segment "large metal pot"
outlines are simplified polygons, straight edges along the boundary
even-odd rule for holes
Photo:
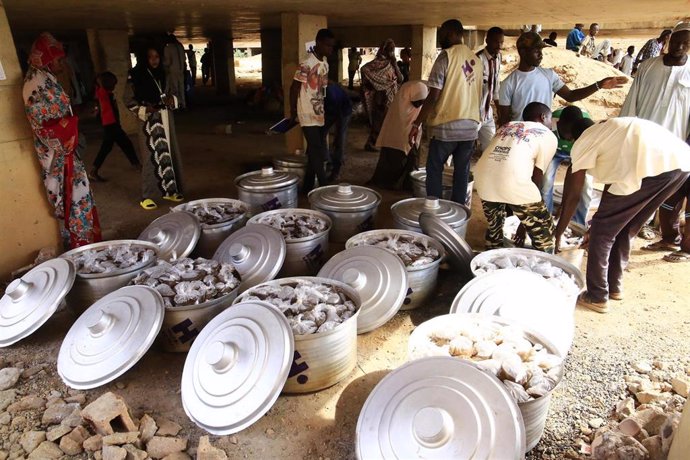
[[[451,201],[443,200],[433,197],[425,198],[411,198],[399,201],[392,205],[391,210],[396,228],[422,233],[419,218],[421,213],[429,213],[434,215],[439,218],[452,227],[454,231],[464,239],[466,235],[468,222],[471,216],[471,212],[469,208],[465,206]]]
[[[333,220],[333,227],[329,235],[330,241],[337,243],[343,243],[358,233],[373,229],[378,206],[381,201],[381,195],[373,190],[364,187],[347,184],[342,184],[317,188],[310,192],[308,196],[312,208],[328,215]]]
[[[194,256],[210,259],[223,241],[231,234],[245,225],[249,209],[248,204],[242,201],[228,198],[211,198],[192,201],[171,208],[173,212],[187,211],[193,213],[193,209],[206,205],[221,204],[229,205],[242,211],[242,215],[235,219],[228,221],[215,224],[207,224],[201,223],[201,234],[198,242],[193,252]]]
[[[477,254],[470,263],[470,269],[475,276],[478,276],[477,269],[481,266],[496,258],[504,256],[514,256],[519,255],[529,257],[535,257],[547,261],[552,265],[561,269],[572,277],[578,288],[571,291],[566,291],[565,294],[569,304],[574,311],[579,293],[583,291],[585,287],[585,281],[584,277],[579,269],[564,259],[558,256],[530,249],[518,248],[501,248],[499,249],[490,250]]]
[[[321,390],[334,385],[349,375],[356,365],[357,361],[357,321],[361,305],[360,297],[354,289],[343,283],[329,279],[314,277],[299,277],[278,279],[255,286],[242,294],[235,300],[234,305],[243,302],[254,290],[264,286],[281,286],[298,282],[303,280],[335,287],[353,301],[358,311],[354,315],[330,331],[326,332],[294,336],[295,350],[293,364],[283,390],[284,393],[306,393]]]
[[[413,192],[413,196],[423,198],[427,196],[426,189],[426,168],[422,168],[411,172],[410,175],[412,182]],[[445,170],[442,176],[442,182],[443,186],[442,191],[442,199],[451,201],[453,180],[453,172]],[[471,209],[474,180],[473,175],[470,171],[466,195],[465,205]]]
[[[278,276],[282,277],[315,275],[323,265],[327,258],[329,238],[329,233],[333,225],[331,219],[324,213],[312,210],[297,208],[268,211],[252,217],[247,224],[252,225],[263,224],[262,219],[274,216],[284,216],[290,214],[313,216],[324,220],[327,224],[327,230],[308,237],[291,239],[285,237],[286,249],[285,260]]]
[[[239,176],[235,180],[239,199],[249,205],[249,216],[254,215],[265,211],[284,208],[293,208],[297,206],[298,200],[298,184],[299,178],[296,174],[274,171],[273,167],[264,167],[259,171],[255,171]]]
[[[437,283],[439,267],[444,254],[443,246],[438,242],[432,238],[420,233],[403,230],[385,229],[387,230],[374,230],[358,234],[349,239],[346,243],[346,249],[357,246],[363,246],[372,244],[368,241],[386,237],[386,238],[404,236],[412,237],[424,241],[426,245],[432,247],[438,251],[440,255],[438,259],[431,263],[419,266],[406,266],[408,285],[407,295],[400,310],[411,310],[422,306],[434,295]],[[388,248],[384,247],[384,249],[391,250]]]
[[[79,314],[83,312],[90,306],[98,300],[110,293],[129,284],[140,272],[151,266],[157,261],[158,247],[154,244],[146,241],[136,240],[111,240],[82,246],[64,253],[60,257],[72,260],[72,257],[89,250],[97,250],[122,245],[134,245],[155,251],[154,256],[148,261],[120,270],[108,273],[82,274],[77,271],[76,278],[72,288],[67,297],[67,304]]]
[[[275,157],[273,160],[273,167],[275,171],[290,173],[299,177],[298,185],[301,189],[306,174],[307,162],[306,156],[302,155],[285,155],[287,156]]]
[[[438,316],[419,325],[411,334],[408,344],[408,358],[412,360],[429,356],[428,348],[425,344],[428,340],[429,335],[434,331],[441,330],[447,331],[456,327],[468,327],[479,321],[483,321],[503,326],[514,326],[524,330],[524,338],[535,344],[540,344],[550,353],[559,357],[563,357],[555,346],[547,339],[535,331],[519,322],[499,317],[473,313],[456,313]],[[537,445],[543,433],[553,390],[559,385],[563,375],[563,365],[561,365],[558,375],[558,380],[552,390],[543,396],[523,403],[518,403],[524,425],[524,430],[526,434],[526,453]]]

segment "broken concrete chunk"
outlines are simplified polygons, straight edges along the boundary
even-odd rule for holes
[[[45,400],[41,398],[36,395],[27,395],[17,402],[10,405],[7,409],[10,414],[14,414],[25,411],[30,410],[37,410],[45,408]]]
[[[154,459],[161,459],[166,456],[177,452],[181,452],[185,450],[187,446],[187,439],[155,436],[147,443],[146,449],[147,453]]]
[[[102,454],[102,460],[125,460],[127,456],[127,451],[123,448],[116,446],[112,446],[108,445],[103,447]]]
[[[690,388],[690,379],[686,376],[679,376],[672,378],[671,383],[674,392],[686,398],[687,399]]]
[[[638,412],[633,416],[647,432],[652,436],[658,434],[662,425],[666,422],[668,415],[658,408],[649,408]]]
[[[78,426],[72,430],[68,436],[72,439],[81,444],[87,439],[90,437],[90,433],[82,426]]]
[[[65,454],[73,456],[80,454],[83,450],[81,443],[74,440],[68,436],[65,436],[61,438],[59,446],[60,448]]]
[[[638,421],[633,418],[629,417],[620,422],[618,426],[618,430],[622,433],[628,436],[636,437],[642,429]]]
[[[635,403],[633,399],[629,397],[623,400],[618,402],[616,406],[615,412],[617,416],[618,420],[622,420],[626,418],[631,416],[635,411]]]
[[[184,452],[178,452],[168,455],[161,460],[191,460],[192,458],[191,456]]]
[[[155,421],[152,417],[146,414],[141,417],[139,427],[140,437],[141,441],[145,444],[155,435],[158,428]]]
[[[75,409],[71,414],[62,421],[62,424],[69,426],[74,428],[83,424],[83,419],[81,415],[81,409]]]
[[[103,445],[118,445],[131,444],[137,442],[139,438],[139,433],[140,432],[136,431],[129,432],[115,433],[109,435],[103,436],[102,441]]]
[[[99,433],[95,435],[88,438],[83,442],[83,446],[85,450],[93,452],[100,450],[102,447],[102,437]]]
[[[168,419],[164,418],[158,418],[157,420],[158,430],[155,435],[162,436],[176,436],[181,429],[180,425]]]
[[[662,442],[660,436],[656,435],[657,436],[652,436],[642,441],[643,446],[647,449],[649,456],[649,460],[665,460],[666,456],[662,453]]]
[[[197,452],[197,460],[227,460],[228,457],[224,450],[217,448],[213,447],[210,442],[208,436],[202,436],[199,441]]]
[[[90,423],[98,434],[105,435],[112,434],[117,431],[122,432],[126,432],[137,431],[137,427],[130,415],[127,405],[121,397],[110,392],[104,394],[81,411],[81,416]]]
[[[674,435],[678,428],[680,422],[681,416],[678,414],[673,414],[669,416],[660,429],[660,435],[662,443],[662,450],[664,455],[668,455]]]
[[[47,434],[47,441],[55,441],[66,435],[72,431],[71,427],[64,425],[58,425],[52,427],[48,429]]]
[[[21,374],[22,370],[18,368],[14,367],[9,367],[7,368],[0,369],[0,391],[9,389],[15,386]]]
[[[47,460],[58,459],[64,456],[63,451],[53,442],[48,441],[44,441],[27,457],[30,459]]]
[[[138,448],[131,444],[127,444],[122,447],[127,451],[126,460],[144,460],[148,458],[148,454],[144,451]]]
[[[46,431],[29,431],[22,434],[19,442],[21,446],[28,455],[35,450],[42,442],[46,441]]]
[[[80,405],[76,403],[59,403],[51,406],[47,408],[43,414],[42,423],[45,425],[59,424],[66,418],[70,416],[74,411],[80,409]]]
[[[12,389],[0,391],[0,411],[4,411],[11,404],[15,401],[16,397],[16,390]]]

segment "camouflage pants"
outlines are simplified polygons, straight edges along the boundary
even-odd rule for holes
[[[555,229],[552,217],[543,201],[535,203],[520,205],[482,201],[482,207],[488,223],[488,228],[485,236],[487,249],[496,249],[504,246],[504,234],[503,230],[507,209],[510,209],[525,227],[527,233],[532,241],[532,245],[534,249],[549,253],[554,253],[554,233]]]

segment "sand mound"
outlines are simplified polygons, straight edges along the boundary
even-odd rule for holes
[[[625,76],[621,72],[606,64],[589,58],[579,57],[573,52],[560,48],[550,48],[544,48],[544,56],[541,66],[545,68],[553,68],[559,75],[570,89],[575,89],[590,85],[596,81],[612,76]],[[592,118],[599,120],[617,116],[633,81],[631,79],[623,88],[612,90],[601,90],[588,98],[574,104],[589,112]],[[503,53],[503,63],[501,73],[501,80],[505,79],[511,72],[517,68],[519,58],[516,47],[512,43],[507,45]],[[553,109],[569,105],[562,98],[555,96],[553,104]]]

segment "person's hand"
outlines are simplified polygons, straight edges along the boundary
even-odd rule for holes
[[[525,227],[521,222],[517,229],[513,239],[513,243],[514,243],[516,247],[520,248],[524,247],[526,239],[526,229]]]
[[[590,236],[590,232],[588,228],[583,237],[583,239],[579,247],[581,249],[587,250],[588,248]]]
[[[621,88],[628,81],[628,77],[619,76],[615,77],[609,77],[602,80],[598,82],[599,89],[610,89]]]
[[[409,145],[411,146],[415,146],[418,136],[420,127],[417,125],[413,124],[410,132],[408,137]]]
[[[557,254],[561,252],[560,248],[562,235],[563,235],[564,230],[560,230],[557,225],[554,236],[555,240],[555,247],[554,254]]]

